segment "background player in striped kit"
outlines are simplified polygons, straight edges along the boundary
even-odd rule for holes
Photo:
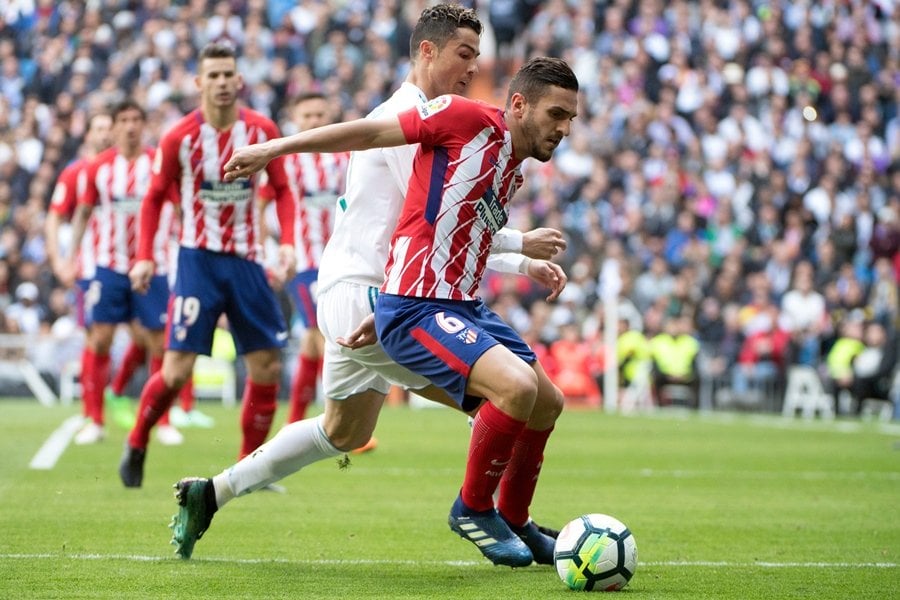
[[[164,227],[154,241],[155,250],[164,262],[154,276],[150,295],[133,294],[127,274],[136,255],[137,215],[140,199],[149,186],[153,149],[142,142],[146,117],[142,107],[135,101],[126,98],[111,109],[114,146],[100,153],[86,166],[84,186],[78,198],[73,223],[73,247],[80,247],[86,237],[84,259],[93,270],[85,295],[86,320],[89,324],[81,374],[83,400],[92,412],[93,430],[102,438],[104,391],[110,375],[110,351],[117,324],[130,323],[134,346],[148,349],[151,358],[150,371],[157,370],[161,362],[168,291],[166,275],[169,227]],[[167,443],[181,443],[181,434],[172,428],[164,431]],[[65,269],[71,275],[77,271],[77,258],[73,252]],[[171,223],[172,210],[170,205],[166,212],[167,223]],[[92,430],[89,424],[75,439],[85,435]]]
[[[344,190],[349,153],[306,153],[285,156],[285,167],[290,185],[299,201],[295,218],[295,244],[297,251],[297,273],[285,287],[304,328],[301,338],[298,359],[292,381],[287,424],[303,419],[308,406],[315,398],[318,376],[321,371],[324,341],[316,320],[316,284],[321,256],[333,229],[335,204]],[[306,92],[292,99],[289,111],[291,123],[299,132],[334,122],[333,106],[324,95],[318,92]],[[272,212],[267,210],[267,225],[271,220]]]
[[[79,157],[64,168],[57,180],[52,196],[45,223],[45,236],[48,261],[56,278],[66,287],[75,286],[78,324],[83,327],[88,327],[84,305],[84,293],[87,289],[89,278],[93,273],[92,249],[88,240],[84,240],[82,248],[74,247],[69,239],[68,248],[60,248],[60,236],[62,224],[71,221],[80,195],[87,183],[86,172],[87,165],[101,152],[112,144],[111,135],[112,120],[108,113],[95,113],[89,118]],[[80,445],[98,442],[105,438],[104,420],[101,406],[98,414],[98,407],[89,403],[89,399],[83,398],[82,407],[85,424],[75,437],[75,443]],[[93,363],[90,349],[85,344],[81,357],[81,377],[90,377],[87,370]],[[77,268],[74,272],[66,256],[73,258],[77,256]]]
[[[201,107],[182,118],[162,137],[154,160],[151,187],[142,202],[137,262],[130,272],[132,286],[139,292],[148,290],[155,267],[152,241],[159,226],[160,211],[171,188],[178,189],[181,221],[180,243],[166,349],[161,370],[147,381],[142,392],[136,423],[129,436],[118,471],[125,487],[141,486],[149,432],[190,377],[197,354],[209,354],[216,325],[223,312],[227,316],[239,355],[243,355],[249,372],[243,395],[241,422],[243,436],[239,457],[248,455],[266,440],[274,416],[281,370],[281,349],[289,336],[281,311],[260,261],[259,215],[256,205],[257,180],[225,183],[223,167],[236,147],[279,137],[278,128],[268,117],[237,105],[237,94],[242,85],[233,47],[215,43],[205,46],[199,56],[196,82],[201,94]],[[278,265],[272,275],[282,281],[293,274],[295,259],[293,243],[295,201],[287,181],[283,161],[275,161],[265,170],[274,193],[282,234]]]

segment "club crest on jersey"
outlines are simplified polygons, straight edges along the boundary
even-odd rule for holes
[[[444,95],[433,99],[423,104],[418,105],[418,109],[420,116],[423,120],[446,109],[451,104],[452,98],[448,95]]]
[[[478,337],[478,332],[470,328],[467,328],[462,331],[456,336],[458,340],[465,344],[473,344],[477,341]]]

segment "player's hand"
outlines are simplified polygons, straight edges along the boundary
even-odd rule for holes
[[[546,298],[549,302],[557,299],[567,283],[567,276],[560,266],[546,260],[530,260],[526,270],[526,275],[536,282],[550,289],[552,293]]]
[[[67,288],[72,287],[77,279],[77,273],[78,269],[75,258],[71,259],[60,259],[57,261],[53,261],[52,270],[61,285]]]
[[[548,260],[554,257],[557,253],[566,249],[567,245],[562,233],[556,229],[542,227],[523,233],[522,254],[533,259]]]
[[[264,169],[274,156],[270,154],[266,143],[260,143],[238,148],[234,151],[231,157],[224,167],[224,181],[229,182],[239,178],[245,178]]]
[[[356,349],[373,344],[377,342],[377,334],[375,328],[375,322],[374,313],[366,317],[355,330],[346,337],[337,337],[336,342],[342,346],[351,349]]]
[[[287,244],[280,244],[278,251],[278,265],[272,270],[273,279],[276,284],[284,284],[296,275],[296,253],[293,245]]]
[[[139,293],[144,294],[149,290],[151,281],[155,270],[154,262],[150,260],[140,260],[135,263],[129,273],[129,278],[131,282],[131,286],[133,290]]]

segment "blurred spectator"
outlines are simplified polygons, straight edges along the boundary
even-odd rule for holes
[[[839,336],[829,351],[826,358],[826,370],[828,377],[828,386],[835,399],[835,414],[840,413],[840,398],[843,393],[849,393],[854,380],[853,360],[864,351],[866,346],[863,341],[864,327],[862,315],[851,315],[841,323]]]
[[[753,392],[758,394],[774,385],[783,378],[788,359],[790,334],[782,328],[778,321],[778,310],[770,306],[758,311],[744,327],[746,336],[739,351],[738,362],[732,373],[732,391],[735,396],[746,401],[757,400],[746,397]]]
[[[667,318],[664,322],[663,331],[650,338],[650,346],[653,362],[653,390],[657,403],[662,406],[672,404],[677,390],[682,389],[687,392],[680,400],[691,406],[696,407],[698,400],[699,379],[697,369],[697,362],[700,346],[693,334],[693,325],[690,316],[680,315]]]
[[[801,261],[795,266],[792,286],[781,300],[781,311],[782,321],[791,338],[791,353],[794,363],[816,367],[819,360],[823,333],[828,324],[828,315],[824,296],[814,289],[814,269],[809,261]]]
[[[16,286],[15,297],[16,301],[4,310],[8,326],[14,332],[26,334],[36,334],[40,333],[46,310],[41,305],[39,299],[39,289],[35,283],[27,281]]]
[[[849,389],[855,403],[856,413],[860,413],[863,407],[863,402],[867,399],[875,399],[887,402],[897,367],[897,341],[895,335],[889,335],[888,331],[883,324],[877,321],[871,321],[865,325],[864,336],[863,340],[865,347],[852,361],[852,378]]]

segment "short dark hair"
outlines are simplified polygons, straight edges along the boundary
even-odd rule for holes
[[[445,3],[426,8],[421,14],[414,28],[410,38],[410,57],[414,59],[417,55],[420,43],[425,40],[430,41],[440,48],[456,35],[457,28],[469,28],[480,36],[483,30],[483,26],[476,12],[472,9],[456,4],[449,4]]]
[[[112,106],[110,112],[113,122],[115,122],[120,114],[129,110],[136,110],[140,113],[142,120],[146,120],[146,111],[137,101],[131,98],[125,98]]]
[[[198,58],[198,64],[201,63],[204,59],[213,58],[228,58],[237,59],[237,52],[232,44],[223,42],[212,42],[203,47]]]
[[[563,59],[548,57],[536,57],[531,59],[521,67],[510,82],[507,99],[507,107],[514,93],[520,93],[529,104],[535,102],[543,95],[546,87],[556,87],[577,92],[579,87],[577,78],[567,63]]]
[[[290,102],[290,106],[295,106],[298,104],[311,100],[326,100],[327,102],[327,97],[323,93],[316,91],[309,91],[300,93],[293,97]]]

